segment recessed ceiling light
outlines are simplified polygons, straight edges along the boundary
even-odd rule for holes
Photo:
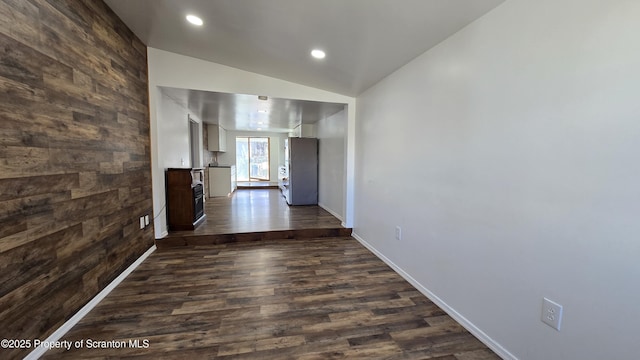
[[[259,96],[258,95],[258,99],[264,101],[268,100],[268,97],[263,95]]]
[[[263,122],[258,122],[258,125],[262,125],[265,123]]]
[[[326,55],[325,52],[319,49],[315,49],[311,51],[311,56],[312,56],[317,59],[324,59]]]
[[[192,24],[199,26],[203,25],[203,20],[200,18],[194,15],[187,15],[186,17],[187,21],[188,21]]]
[[[260,109],[259,108],[258,113],[267,113],[267,110],[265,109]]]

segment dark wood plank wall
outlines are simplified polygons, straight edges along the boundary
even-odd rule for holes
[[[139,230],[139,217],[152,212],[152,205],[146,47],[101,0],[0,0],[0,338],[19,339],[44,339],[94,296],[154,243],[153,227]],[[0,349],[0,358],[20,357],[29,352]]]

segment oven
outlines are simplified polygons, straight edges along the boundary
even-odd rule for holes
[[[204,215],[204,202],[203,183],[195,183],[192,188],[193,193],[194,217],[194,221],[195,221]]]

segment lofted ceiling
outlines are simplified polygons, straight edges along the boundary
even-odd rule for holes
[[[388,75],[497,6],[505,0],[104,0],[112,9],[147,46],[197,58],[349,96],[355,97]],[[200,28],[185,21],[186,14],[193,14],[202,18],[204,23]],[[310,53],[315,47],[326,51],[326,58],[321,60],[311,58]],[[302,118],[315,118],[318,114],[305,115],[305,111],[313,111],[316,107],[299,104],[293,108],[303,108]],[[213,95],[212,101],[239,100],[233,96]],[[190,94],[201,97],[209,95],[195,92]],[[280,102],[272,104],[275,110]]]

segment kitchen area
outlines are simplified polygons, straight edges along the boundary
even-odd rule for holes
[[[346,113],[344,104],[319,103],[310,101],[279,99],[261,100],[262,96],[218,93],[170,88],[160,88],[161,101],[158,108],[158,151],[165,187],[158,212],[154,219],[160,226],[156,228],[156,239],[162,238],[176,232],[191,231],[197,234],[212,231],[229,230],[225,222],[232,210],[228,207],[244,201],[240,217],[242,221],[265,224],[274,221],[284,224],[294,208],[311,208],[304,210],[295,209],[295,213],[310,211],[317,217],[318,207],[326,210],[335,221],[343,222],[346,138]],[[181,205],[181,210],[173,211],[171,202],[167,195],[171,189],[165,173],[170,169],[183,169],[192,171],[192,189],[202,189],[202,194]],[[171,226],[170,213],[185,213],[184,207],[194,205],[200,198],[204,212],[201,219],[194,218],[184,227]],[[253,149],[247,150],[247,142],[251,146],[257,144],[260,154],[248,164],[241,156],[245,153],[257,154]],[[298,141],[312,141],[308,151],[294,143]],[[328,219],[321,217],[319,221],[327,223]],[[313,154],[311,160],[305,153]]]
[[[208,166],[206,170],[205,183],[206,193],[208,197],[212,197],[229,196],[236,190],[237,186],[235,162],[226,162],[221,163],[218,158],[223,158],[222,154],[226,153],[228,150],[227,130],[218,125],[205,125],[203,128],[203,143],[206,145],[203,151],[205,162]],[[235,146],[235,144],[230,145]]]
[[[285,230],[296,226],[292,218],[302,220],[305,225],[312,224],[321,227],[339,227],[340,221],[329,213],[318,208],[318,138],[289,137],[288,133],[265,137],[265,132],[251,138],[243,131],[239,137],[216,124],[209,124],[203,127],[204,160],[208,162],[207,166],[200,168],[167,168],[167,194],[169,230],[172,234],[190,231],[197,233],[214,233],[220,231],[240,231],[250,229],[272,229]],[[242,148],[250,143],[249,139],[257,139],[251,143],[259,144],[258,149],[247,151],[268,157],[264,162],[252,166],[242,159],[246,151]],[[241,179],[246,180],[247,174],[261,175],[262,179],[252,178],[239,187],[237,165],[246,168]],[[228,143],[236,142],[236,164],[224,159],[233,159]],[[277,166],[273,166],[273,171],[259,171],[264,165],[270,168],[271,158]],[[277,182],[272,182],[270,173],[277,171]],[[181,193],[185,201],[177,200],[176,193]]]

